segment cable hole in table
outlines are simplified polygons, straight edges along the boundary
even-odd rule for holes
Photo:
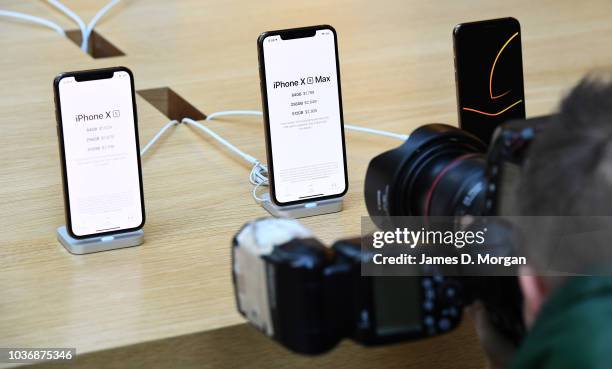
[[[186,100],[171,89],[167,87],[161,87],[163,88],[158,88],[142,90],[137,91],[138,94],[162,113],[171,120],[180,120],[185,117],[189,117],[195,120],[202,120],[206,119],[206,115],[199,110]]]
[[[88,54],[95,59],[122,56],[126,55],[120,49],[94,30],[93,30],[89,38]],[[66,31],[66,37],[79,47],[81,46],[82,35],[80,30],[76,29]]]

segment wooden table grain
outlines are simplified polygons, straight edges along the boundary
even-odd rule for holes
[[[430,340],[366,349],[345,341],[332,353],[314,359],[291,354],[250,328],[236,312],[230,274],[230,239],[243,223],[266,214],[250,197],[249,167],[209,138],[189,126],[174,126],[142,160],[147,213],[146,242],[140,247],[82,256],[69,255],[56,240],[55,229],[64,222],[52,89],[52,77],[63,71],[125,65],[134,71],[137,90],[169,87],[204,113],[233,109],[261,110],[255,38],[264,30],[330,23],[338,30],[345,122],[403,133],[429,122],[456,123],[451,29],[458,22],[506,16],[518,17],[522,25],[527,114],[533,116],[553,111],[564,93],[587,71],[612,68],[612,3],[608,0],[580,2],[560,0],[490,2],[484,0],[454,1],[378,0],[294,1],[124,0],[98,23],[96,31],[127,55],[97,60],[83,53],[74,43],[47,29],[0,17],[0,162],[0,347],[76,347],[79,355],[73,366],[105,368],[213,368],[303,368],[317,366],[341,368],[473,368],[483,366],[483,358],[469,318],[455,332]],[[367,215],[362,195],[366,166],[374,155],[397,146],[400,141],[348,131],[347,140],[350,185],[343,212],[303,220],[324,242],[359,234],[360,218]],[[210,127],[257,158],[265,159],[262,121],[256,117],[235,117],[209,122]],[[69,29],[77,28],[44,1],[1,0],[0,8],[46,17]],[[146,143],[168,119],[141,97],[137,98],[141,144]],[[106,3],[102,0],[64,1],[87,21]],[[44,364],[40,367],[63,367],[58,364]]]

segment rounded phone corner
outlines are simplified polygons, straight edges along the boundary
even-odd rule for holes
[[[457,24],[453,27],[452,34],[455,38],[460,31],[463,25],[464,24]]]
[[[281,207],[284,206],[288,205],[289,203],[284,202],[280,202],[277,198],[275,192],[271,190],[270,193],[270,199],[274,205]]]
[[[130,78],[133,82],[134,78],[134,75],[132,71],[132,70],[125,66],[118,66],[115,68],[108,68],[110,69],[114,69],[115,72],[120,71],[126,72],[130,77]]]
[[[58,87],[61,80],[62,79],[67,75],[65,74],[67,73],[63,72],[55,76],[53,80],[53,86],[57,88]]]
[[[257,44],[261,46],[263,43],[266,37],[270,36],[271,34],[271,32],[267,31],[266,32],[262,32],[262,33],[258,35],[257,40]]]
[[[74,239],[79,240],[85,239],[89,237],[85,236],[76,235],[70,223],[68,221],[66,224],[66,231],[69,236]],[[91,235],[90,237],[92,237]]]
[[[343,197],[347,194],[349,189],[349,185],[348,180],[345,184],[344,189],[342,192],[337,195],[334,195],[338,197]]]
[[[337,32],[335,28],[332,26],[328,24],[324,24],[319,27],[322,29],[328,29],[335,35],[333,36],[337,36]]]
[[[518,19],[514,17],[508,17],[507,20],[511,21],[513,23],[519,28],[520,28],[520,23]]]

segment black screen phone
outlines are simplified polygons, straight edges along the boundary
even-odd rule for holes
[[[497,19],[460,24],[455,26],[453,34],[455,61],[455,68],[459,123],[460,127],[475,135],[488,144],[492,137],[494,130],[502,123],[508,120],[525,118],[525,106],[520,28],[519,22],[513,18]]]
[[[267,158],[271,198],[277,205],[287,205],[343,196],[348,188],[339,65],[336,32],[330,25],[265,32],[258,37],[258,47],[262,101],[266,134]]]
[[[133,75],[131,71],[124,67],[64,73],[56,77],[54,81],[57,126],[62,172],[67,232],[76,239],[137,230],[144,226],[145,218],[142,176],[141,169]]]

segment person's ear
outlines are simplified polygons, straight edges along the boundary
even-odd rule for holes
[[[518,277],[524,300],[524,314],[525,322],[528,327],[531,327],[537,316],[542,306],[548,297],[549,290],[543,278],[539,276],[530,266],[521,266]]]

